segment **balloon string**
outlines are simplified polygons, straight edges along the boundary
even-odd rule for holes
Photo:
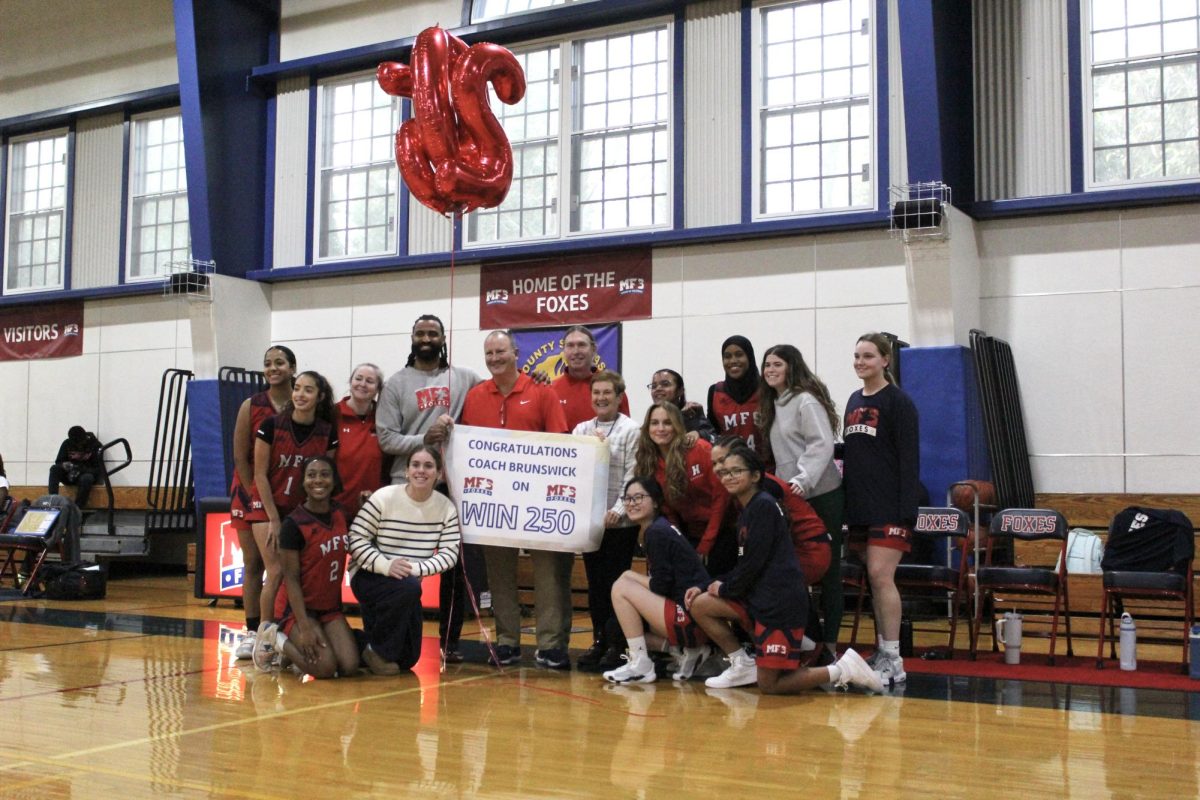
[[[462,213],[456,213],[450,216],[451,230],[450,257],[450,303],[449,322],[447,334],[447,362],[451,366],[447,378],[449,402],[452,410],[453,404],[451,392],[452,382],[454,323],[456,259],[455,233],[462,218]],[[504,668],[500,665],[495,645],[489,630],[483,621],[476,594],[470,580],[466,562],[466,548],[460,532],[459,560],[458,564],[468,597],[486,647],[493,663],[503,672]],[[440,646],[442,672],[446,667],[446,656],[451,626],[446,624],[446,632]],[[452,620],[454,614],[457,591],[450,591],[450,603],[447,613]],[[454,578],[444,573],[441,579]]]

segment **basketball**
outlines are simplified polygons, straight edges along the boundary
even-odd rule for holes
[[[954,485],[951,492],[951,506],[969,512],[973,511],[974,493],[978,492],[980,505],[995,505],[996,497],[994,485],[990,481],[968,480]]]

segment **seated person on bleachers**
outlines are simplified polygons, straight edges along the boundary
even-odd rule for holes
[[[76,486],[75,506],[85,508],[92,486],[103,479],[104,469],[100,442],[93,433],[86,431],[83,427],[76,425],[69,428],[68,437],[62,442],[55,460],[49,471],[48,494],[59,494],[60,483]]]

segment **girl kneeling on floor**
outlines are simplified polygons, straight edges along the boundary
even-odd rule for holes
[[[275,599],[275,615],[279,621],[276,636],[276,649],[302,671],[317,678],[353,675],[359,665],[357,643],[342,611],[342,588],[348,552],[347,523],[340,509],[330,501],[339,484],[333,460],[324,455],[307,458],[302,466],[304,502],[281,523],[279,537],[279,558],[283,584]]]
[[[688,588],[684,602],[695,621],[730,660],[729,669],[705,682],[710,688],[727,688],[757,683],[764,694],[793,694],[828,683],[841,687],[851,685],[877,692],[883,691],[878,677],[855,651],[848,649],[838,662],[828,667],[805,668],[800,666],[801,647],[808,610],[808,591],[792,545],[788,520],[776,500],[761,487],[764,466],[756,453],[745,446],[732,448],[715,473],[741,508],[736,530],[740,557],[732,570],[711,582]],[[753,635],[757,658],[742,648],[729,625],[738,624]]]

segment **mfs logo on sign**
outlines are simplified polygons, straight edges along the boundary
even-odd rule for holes
[[[642,294],[645,290],[645,280],[642,278],[628,278],[620,279],[618,289],[619,294],[623,295],[632,294]]]
[[[464,478],[463,487],[463,494],[482,494],[492,496],[494,485],[492,479],[480,476],[468,476]]]
[[[486,292],[485,299],[486,304],[490,305],[501,304],[507,304],[509,299],[509,294],[507,290],[501,289],[491,289]]]
[[[573,504],[576,502],[576,490],[574,486],[549,484],[546,490],[546,500],[565,502]]]

